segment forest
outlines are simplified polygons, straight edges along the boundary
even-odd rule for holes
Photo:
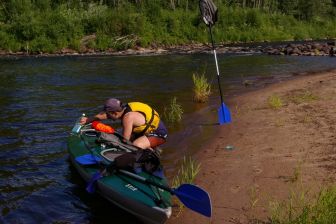
[[[183,45],[209,42],[208,30],[200,18],[198,0],[168,0],[164,1],[154,0],[0,0],[0,50],[7,53],[20,52],[25,52],[29,54],[61,52],[62,49],[71,49],[77,52],[85,52],[89,49],[99,52],[110,50],[120,50],[137,47],[159,47]],[[218,9],[219,18],[213,29],[216,42],[221,44],[230,43],[239,43],[326,39],[336,38],[336,0],[213,0]]]

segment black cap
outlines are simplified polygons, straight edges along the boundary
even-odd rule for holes
[[[120,100],[113,98],[111,98],[107,100],[104,105],[104,111],[107,112],[119,112],[123,110],[122,104]]]

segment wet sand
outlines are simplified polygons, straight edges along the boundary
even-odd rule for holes
[[[267,221],[270,216],[270,202],[285,200],[296,185],[303,186],[311,192],[318,192],[321,186],[325,186],[335,181],[336,133],[336,71],[331,71],[301,77],[268,86],[264,88],[235,97],[228,102],[234,120],[231,124],[215,127],[218,134],[213,139],[210,145],[203,149],[194,157],[201,162],[201,170],[196,179],[196,184],[202,187],[208,191],[212,199],[213,213],[212,218],[209,219],[187,209],[176,217],[176,211],[168,223],[198,224],[211,223],[221,224],[226,223],[249,223],[253,220]],[[271,108],[268,102],[269,98],[276,95],[281,98],[283,105],[278,109]],[[227,150],[226,145],[234,145],[234,150]]]

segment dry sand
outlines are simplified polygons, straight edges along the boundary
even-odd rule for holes
[[[233,121],[230,125],[217,126],[218,136],[214,138],[210,145],[198,153],[197,160],[201,162],[201,170],[196,179],[196,184],[207,190],[211,196],[213,209],[213,217],[209,219],[185,208],[178,217],[172,217],[168,223],[198,224],[209,223],[223,224],[228,223],[249,223],[253,220],[261,220],[266,221],[270,215],[270,202],[279,201],[288,198],[290,191],[299,185],[310,192],[318,192],[320,187],[331,183],[335,180],[336,156],[336,70],[302,77],[275,84],[259,90],[235,97],[228,103],[233,116]],[[267,100],[275,94],[282,99],[284,105],[278,109],[272,109]],[[226,150],[226,145],[233,145],[235,150]]]

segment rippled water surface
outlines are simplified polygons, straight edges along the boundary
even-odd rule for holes
[[[85,184],[67,160],[66,141],[69,132],[75,120],[82,113],[92,114],[100,110],[105,99],[109,97],[116,97],[126,101],[142,101],[148,103],[162,113],[172,97],[176,97],[184,110],[184,121],[180,125],[170,128],[170,140],[164,147],[163,160],[167,173],[170,178],[183,155],[192,154],[200,148],[202,142],[210,139],[213,132],[212,124],[216,123],[216,105],[220,105],[217,91],[216,74],[212,55],[197,55],[136,56],[114,57],[62,57],[40,58],[0,58],[0,218],[0,222],[11,223],[138,223],[135,218],[112,205],[97,195],[90,195],[85,192]],[[242,84],[246,79],[254,83],[250,88],[258,88],[266,84],[278,81],[302,73],[336,68],[336,59],[327,57],[285,57],[258,55],[219,55],[219,61],[225,100],[231,95],[247,90]],[[208,105],[197,105],[192,102],[192,73],[206,71],[207,78],[213,83],[214,93]]]

